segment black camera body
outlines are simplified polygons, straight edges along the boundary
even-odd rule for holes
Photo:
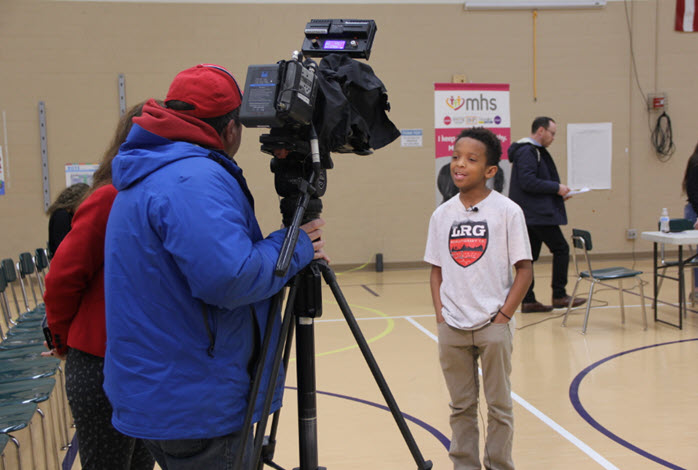
[[[315,116],[315,102],[318,94],[319,82],[317,71],[317,64],[310,58],[317,57],[325,57],[331,54],[346,55],[353,58],[364,58],[368,59],[377,28],[374,20],[321,19],[313,19],[306,25],[302,53],[295,52],[292,60],[263,65],[252,65],[248,68],[243,98],[240,110],[240,122],[247,127],[260,127],[276,129],[272,138],[266,137],[261,150],[268,154],[275,148],[289,148],[285,146],[299,140],[307,140],[310,134],[309,127],[314,121],[323,122],[324,116]]]
[[[377,29],[374,20],[332,19],[312,19],[305,27],[305,36],[301,52],[294,52],[291,60],[282,60],[274,64],[252,65],[248,68],[239,118],[244,127],[269,128],[269,132],[260,136],[261,151],[273,156],[270,169],[274,174],[277,193],[289,201],[282,201],[281,209],[285,224],[294,218],[292,210],[306,193],[311,200],[304,221],[318,217],[322,207],[319,199],[324,194],[327,184],[326,170],[334,167],[329,152],[368,155],[396,139],[401,134],[384,113],[390,109],[385,88],[367,64],[359,63],[356,58],[368,59]],[[314,56],[323,58],[320,64],[313,61]]]
[[[240,113],[240,121],[247,127],[264,127],[268,128],[297,127],[309,125],[312,119],[315,100],[317,93],[317,78],[314,70],[304,65],[296,59],[289,61],[280,61],[276,64],[262,65],[252,65],[248,68],[243,98]]]
[[[318,81],[315,64],[311,61],[303,64],[296,54],[291,61],[280,61],[275,64],[253,65],[248,67],[243,99],[240,110],[240,122],[247,127],[270,128],[270,133],[260,135],[261,151],[274,156],[274,150],[283,149],[289,151],[289,159],[296,161],[304,160],[310,153],[310,131],[315,109],[315,102],[318,92]],[[272,165],[272,171],[277,174],[277,169]],[[325,167],[331,167],[331,163],[325,163]]]

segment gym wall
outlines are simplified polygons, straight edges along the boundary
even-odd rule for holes
[[[420,148],[401,148],[399,139],[371,156],[334,155],[335,168],[329,171],[329,189],[323,200],[327,247],[335,265],[363,264],[382,252],[387,265],[418,265],[422,259],[429,218],[434,208],[434,82],[450,82],[455,74],[465,75],[470,82],[511,84],[512,140],[529,135],[531,119],[539,115],[551,115],[558,123],[558,135],[550,149],[564,182],[567,174],[566,125],[572,123],[613,122],[612,189],[579,195],[566,203],[570,222],[564,233],[576,226],[593,232],[596,252],[613,254],[648,253],[652,248],[649,242],[626,240],[626,229],[655,230],[661,207],[668,207],[671,217],[681,217],[685,200],[680,188],[685,164],[697,142],[695,78],[698,74],[698,34],[673,31],[675,2],[667,0],[609,1],[604,8],[589,10],[540,10],[535,21],[532,10],[466,11],[462,2],[308,4],[232,3],[161,3],[4,0],[0,5],[0,143],[4,154],[5,194],[0,197],[2,258],[46,246],[48,220],[44,207],[38,103],[45,102],[50,201],[65,187],[65,164],[99,162],[119,118],[118,76],[123,73],[128,107],[148,98],[163,98],[175,73],[198,63],[217,63],[229,68],[243,85],[248,65],[286,60],[302,43],[304,26],[311,18],[372,18],[379,26],[369,63],[387,87],[392,109],[389,116],[399,129],[424,129],[424,145]],[[268,156],[259,152],[259,129],[245,129],[238,159],[255,197],[258,217],[265,233],[280,227],[280,216]],[[666,162],[658,161],[649,138],[658,113],[648,113],[643,95],[655,91],[666,91],[677,152]]]

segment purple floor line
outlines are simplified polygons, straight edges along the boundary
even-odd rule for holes
[[[401,411],[402,416],[407,420],[416,424],[431,434],[448,450],[450,445],[450,441],[448,438],[435,428],[427,423],[417,418],[402,412]],[[352,401],[371,406],[390,412],[390,410],[387,406],[366,400],[330,392],[316,391],[320,394]],[[287,387],[287,389],[297,390],[296,387]]]
[[[667,461],[644,450],[621,438],[602,425],[591,416],[583,406],[579,397],[579,388],[583,379],[595,368],[613,359],[635,352],[651,348],[693,341],[698,341],[698,338],[689,339],[662,343],[640,347],[615,354],[594,363],[586,368],[575,377],[570,385],[569,394],[570,400],[578,414],[595,429],[617,443],[644,457],[668,468],[675,470],[687,470],[682,467]]]

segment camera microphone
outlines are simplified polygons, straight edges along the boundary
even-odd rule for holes
[[[477,207],[471,206],[472,207],[466,208],[466,212],[478,212],[478,208]]]

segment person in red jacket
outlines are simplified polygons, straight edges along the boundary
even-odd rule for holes
[[[65,360],[66,393],[75,423],[80,460],[83,470],[153,470],[155,460],[141,441],[121,434],[111,424],[112,408],[103,390],[103,371],[106,342],[104,286],[104,241],[108,217],[117,191],[111,183],[111,162],[132,127],[132,118],[141,114],[142,103],[129,110],[120,120],[113,140],[93,177],[91,193],[77,209],[72,221],[72,228],[56,252],[47,275],[44,299],[49,327],[53,335],[54,349],[43,355],[52,355]]]

